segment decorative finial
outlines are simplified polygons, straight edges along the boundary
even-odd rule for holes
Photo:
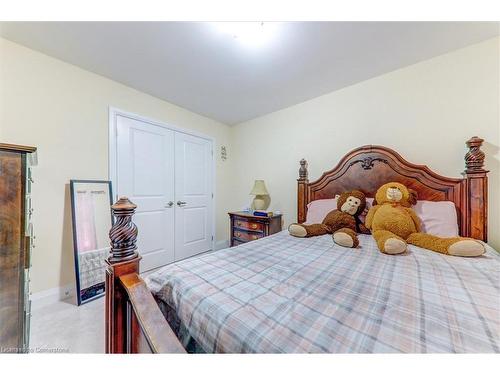
[[[484,166],[485,154],[480,148],[484,140],[476,136],[470,138],[466,143],[469,150],[465,156],[465,160],[466,168],[465,172],[470,173],[485,172]]]
[[[131,220],[137,206],[126,197],[121,197],[115,204],[111,206],[113,214],[116,218],[115,222],[110,231],[109,235],[111,242],[111,255],[108,260],[110,263],[114,263],[133,259],[138,256],[136,243],[138,231],[137,227]]]
[[[301,159],[300,162],[299,176],[299,180],[306,180],[308,177],[307,162],[305,159]]]

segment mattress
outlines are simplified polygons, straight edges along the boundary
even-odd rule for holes
[[[295,238],[284,232],[232,248],[212,252],[169,265],[148,276],[146,282],[166,316],[186,347],[191,350],[218,353],[453,353],[500,352],[500,255],[488,245],[486,255],[476,258],[464,258],[448,256],[411,246],[405,255],[392,256],[379,253],[372,236],[360,235],[360,247],[355,249],[336,246],[329,235],[310,238]]]

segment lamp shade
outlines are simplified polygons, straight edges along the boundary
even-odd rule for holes
[[[255,181],[254,185],[250,193],[250,195],[269,195],[269,194],[265,186],[264,180],[255,180]]]

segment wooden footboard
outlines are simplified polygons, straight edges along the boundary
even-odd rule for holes
[[[137,228],[132,219],[136,206],[126,198],[121,198],[111,207],[116,220],[110,232],[111,247],[111,254],[107,261],[106,278],[106,308],[105,315],[106,353],[184,353],[186,352],[167,322],[148,288],[139,275],[139,263],[141,259],[136,250]]]

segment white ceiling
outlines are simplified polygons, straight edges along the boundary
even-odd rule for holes
[[[107,77],[185,108],[227,124],[236,124],[301,102],[384,73],[499,35],[499,24],[482,22],[436,22],[302,22],[263,25],[277,29],[266,45],[252,48],[241,43],[241,39],[219,32],[213,24],[206,23],[154,22],[2,22],[0,26],[0,36]]]

